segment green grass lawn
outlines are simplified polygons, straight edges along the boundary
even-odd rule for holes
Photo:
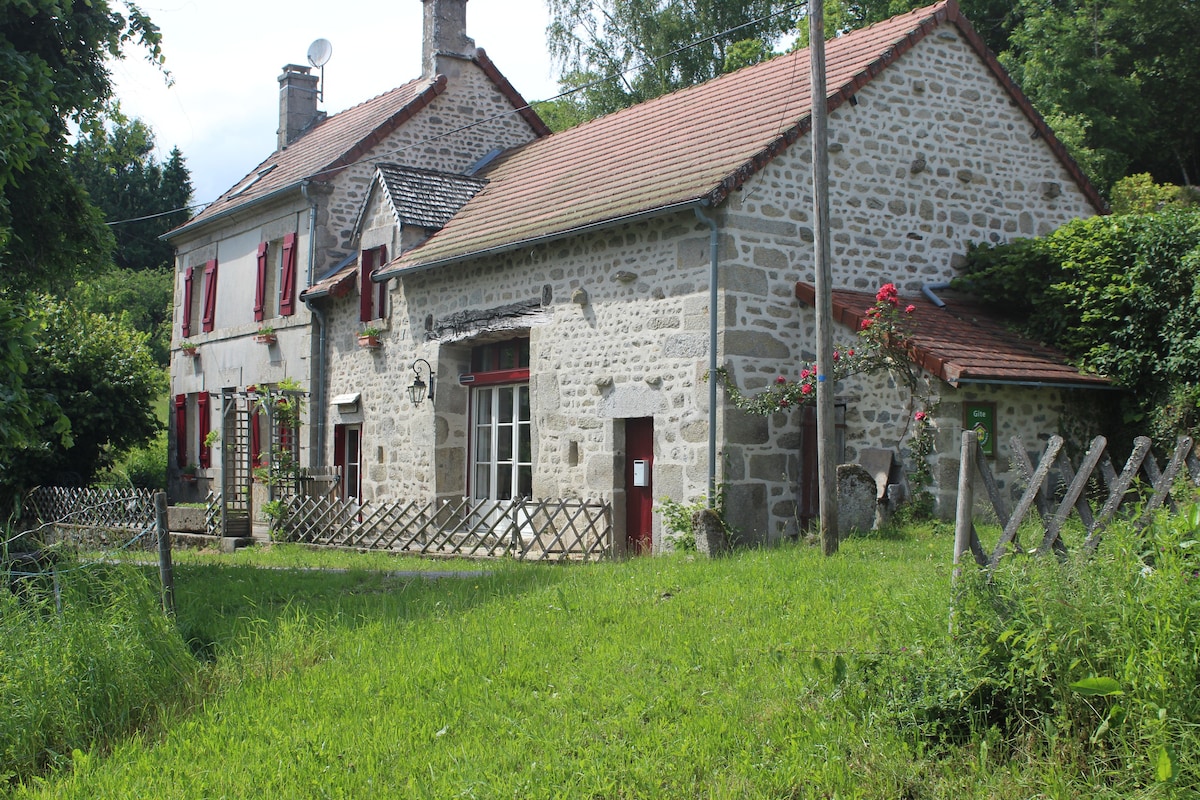
[[[899,539],[850,539],[832,559],[809,547],[743,551],[718,560],[677,556],[585,565],[420,562],[420,568],[488,570],[488,574],[435,580],[407,573],[412,561],[376,555],[316,554],[290,547],[228,557],[180,557],[175,571],[179,627],[207,664],[195,689],[153,728],[102,753],[76,754],[72,768],[14,791],[17,797],[273,798],[360,797],[501,798],[785,798],[1086,797],[1088,782],[1071,768],[1010,751],[1000,755],[986,733],[960,743],[933,742],[896,723],[879,671],[902,652],[910,661],[946,639],[953,537],[945,529]],[[336,566],[340,572],[264,567],[270,565]]]

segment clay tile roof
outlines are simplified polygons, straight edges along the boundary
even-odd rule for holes
[[[323,297],[340,298],[357,289],[358,255],[356,251],[336,265],[300,294],[301,300],[310,300]]]
[[[386,266],[380,276],[512,249],[537,240],[561,236],[643,214],[704,201],[715,204],[809,130],[810,91],[809,54],[806,48],[637,105],[509,151],[484,172],[490,183],[442,231]],[[1100,211],[1105,204],[958,10],[955,0],[945,0],[826,42],[826,62],[830,109],[838,107],[939,25],[954,24],[993,71],[1018,106],[1022,107]]]
[[[393,209],[403,223],[429,229],[440,229],[460,208],[486,185],[487,181],[483,179],[391,164],[379,164],[378,171]]]
[[[446,79],[440,75],[435,80],[422,79],[413,81],[325,119],[283,149],[277,150],[242,180],[187,223],[167,235],[172,236],[281,190],[295,186],[305,179],[326,180],[340,169],[354,162],[385,136],[411,117],[445,89]]]
[[[1061,352],[1026,339],[1010,331],[997,315],[968,300],[942,295],[945,306],[940,308],[924,297],[901,299],[900,306],[913,305],[910,357],[915,364],[955,387],[965,383],[1011,383],[1086,388],[1112,388],[1108,378],[1083,373],[1071,366]],[[875,294],[834,289],[832,299],[834,321],[856,332],[875,301]],[[809,306],[815,304],[815,290],[811,284],[796,283],[796,297]]]

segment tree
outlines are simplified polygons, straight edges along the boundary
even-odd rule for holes
[[[173,262],[173,248],[158,237],[188,220],[190,213],[185,208],[191,200],[192,189],[189,172],[177,147],[166,164],[160,163],[154,155],[155,143],[152,131],[140,120],[127,121],[117,116],[110,130],[102,128],[80,138],[71,150],[70,164],[72,172],[110,223],[115,240],[113,259],[117,266],[125,270],[170,269]]]
[[[577,90],[577,101],[588,118],[611,112],[648,99],[713,78],[725,71],[728,50],[739,41],[758,40],[764,52],[771,52],[776,38],[795,27],[795,5],[781,0],[680,0],[664,3],[653,0],[547,0],[552,18],[547,31],[549,49],[564,71],[560,83],[564,90]]]
[[[119,58],[129,43],[144,48],[149,59],[161,65],[160,32],[133,3],[120,3],[126,13],[117,13],[106,0],[70,4],[55,0],[0,1],[0,326],[4,333],[0,358],[0,480],[16,481],[13,455],[35,448],[70,444],[69,421],[57,408],[52,396],[32,386],[29,356],[35,342],[26,293],[34,289],[67,289],[75,276],[107,265],[113,240],[99,213],[67,167],[69,123],[86,133],[95,130],[110,107],[113,87],[105,59]]]
[[[1190,184],[1200,172],[1200,110],[1192,100],[1192,91],[1200,75],[1200,3],[1182,0],[1019,0],[1014,11],[1015,24],[1000,58],[1099,188],[1105,192],[1123,175],[1146,171],[1161,181]]]
[[[1200,434],[1200,209],[1170,208],[1159,213],[1101,216],[1072,221],[1044,238],[994,246],[980,245],[972,249],[957,286],[987,299],[993,308],[1009,310],[1015,325],[1033,337],[1059,348],[1086,370],[1106,375],[1129,392],[1123,396],[1124,417],[1140,434],[1147,432],[1171,447],[1176,433]]]
[[[0,4],[0,157],[0,285],[29,285],[66,274],[75,274],[103,259],[108,244],[102,227],[66,166],[70,121],[87,133],[96,130],[110,106],[113,88],[106,58],[121,58],[124,46],[131,43],[144,47],[150,60],[161,64],[160,32],[134,3],[123,2],[124,14],[114,11],[108,0],[93,0],[87,3],[64,3],[57,0],[24,0]]]
[[[33,346],[28,354],[25,387],[30,396],[51,397],[70,422],[70,445],[64,447],[53,417],[36,425],[37,435],[15,446],[0,451],[0,493],[11,497],[39,483],[87,483],[126,449],[150,441],[161,426],[152,406],[163,389],[163,374],[151,357],[145,337],[121,320],[90,312],[43,294],[31,314],[35,329]]]

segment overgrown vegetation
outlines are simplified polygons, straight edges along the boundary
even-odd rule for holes
[[[1195,544],[1200,512],[1190,508],[1183,516],[1157,521],[1145,539],[1128,530],[1112,530],[1094,560],[1012,559],[988,580],[967,581],[955,610],[956,635],[947,637],[951,543],[945,528],[934,526],[847,540],[834,560],[807,546],[739,552],[718,561],[677,556],[575,566],[423,562],[372,554],[311,552],[291,545],[227,555],[180,554],[176,580],[180,630],[202,662],[205,700],[166,715],[160,733],[96,747],[59,762],[70,769],[12,792],[17,797],[363,796],[496,797],[859,797],[960,798],[1186,796],[1198,790],[1196,613],[1200,606]],[[337,566],[343,571],[256,569],[248,565]],[[401,570],[459,570],[440,581]]]
[[[1094,796],[1129,797],[1153,788],[1191,793],[1200,790],[1200,732],[1200,698],[1194,690],[1200,680],[1200,505],[1192,503],[1177,517],[1159,516],[1144,533],[1122,524],[1107,533],[1094,557],[1079,550],[1066,560],[1010,558],[993,575],[969,573],[955,612],[955,634],[944,643],[932,643],[919,654],[881,660],[871,686],[889,698],[892,711],[914,738],[938,751],[963,742],[987,743],[997,763],[1035,764],[1054,759],[1094,787]]]
[[[5,573],[6,583],[16,589],[0,588],[0,723],[0,793],[11,780],[28,780],[44,771],[70,767],[74,751],[101,753],[119,737],[153,728],[164,708],[177,707],[192,694],[198,666],[170,620],[163,616],[156,593],[143,573],[132,567],[63,560],[56,565],[53,575],[27,576]]]
[[[985,300],[998,312],[1005,312],[1028,335],[1059,348],[1086,370],[1110,376],[1117,386],[1130,390],[1122,399],[1125,422],[1143,431],[1148,427],[1159,443],[1170,443],[1177,433],[1195,433],[1200,427],[1200,209],[1167,208],[1157,213],[1116,215],[1073,220],[1044,238],[973,247],[956,285]]]

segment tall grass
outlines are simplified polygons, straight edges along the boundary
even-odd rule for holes
[[[163,615],[154,592],[143,575],[130,566],[59,563],[56,576],[22,580],[19,595],[0,589],[0,786],[70,762],[72,750],[102,748],[115,737],[153,724],[160,709],[177,701],[188,692],[196,665],[173,625]]]
[[[1192,548],[1199,512],[1157,525],[1149,540],[1114,531],[1093,562],[1012,561],[990,583],[980,580],[957,608],[957,635],[947,638],[951,541],[946,531],[846,541],[833,559],[812,548],[743,551],[719,560],[673,557],[573,566],[486,563],[487,573],[438,580],[411,574],[373,556],[337,556],[338,572],[230,566],[193,557],[176,570],[180,628],[204,659],[205,702],[186,713],[173,711],[158,734],[124,739],[107,752],[79,753],[68,772],[13,790],[14,797],[192,797],[883,798],[1196,796],[1196,593]],[[291,563],[300,551],[284,548],[240,558]]]
[[[229,688],[154,744],[133,740],[104,761],[85,760],[46,790],[59,797],[133,796],[410,797],[736,797],[805,796],[806,787],[853,786],[871,759],[872,723],[838,698],[860,654],[914,640],[944,624],[947,560],[928,557],[932,543],[860,542],[830,561],[809,548],[746,552],[718,561],[673,558],[568,567],[498,564],[491,574],[455,581],[375,575],[333,593],[328,581],[339,576],[203,567],[181,568],[176,578],[181,611],[191,603],[247,614],[189,580],[250,580],[261,621],[211,629],[214,682]],[[873,780],[895,790],[898,772],[881,769]]]

